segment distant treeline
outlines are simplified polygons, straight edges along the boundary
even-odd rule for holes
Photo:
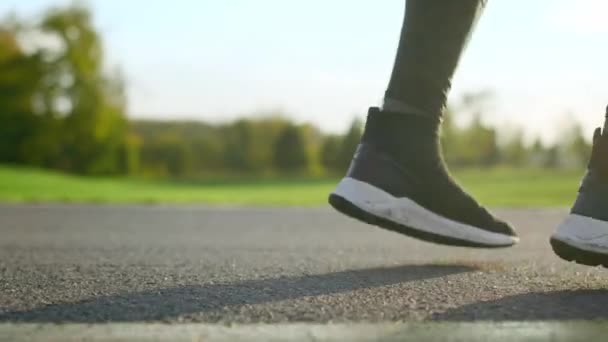
[[[309,124],[297,125],[282,117],[270,117],[262,119],[243,119],[227,124],[212,125],[199,122],[180,122],[134,121],[130,123],[129,137],[134,143],[132,170],[136,174],[152,176],[197,177],[208,175],[235,174],[275,175],[280,174],[317,175],[338,175],[346,171],[360,138],[362,131],[362,121],[354,120],[345,134],[339,135],[324,134],[317,128]],[[509,137],[500,137],[495,128],[484,125],[477,119],[462,127],[453,125],[450,114],[445,117],[442,132],[442,141],[446,160],[451,167],[493,167],[497,166],[554,168],[563,167],[584,167],[589,155],[590,147],[577,126],[573,125],[570,137],[559,144],[545,147],[539,140],[530,145],[524,143],[522,134],[516,132]]]
[[[191,178],[224,175],[292,175],[307,176],[338,175],[346,170],[361,135],[362,123],[355,119],[344,134],[325,134],[312,124],[295,124],[283,115],[270,114],[264,118],[238,120],[230,123],[216,124],[195,122],[129,121],[125,114],[127,100],[120,71],[108,73],[104,67],[101,38],[91,24],[91,14],[86,7],[72,6],[49,10],[39,22],[29,22],[12,17],[0,23],[0,162],[50,168],[81,174],[108,174],[159,177]],[[507,137],[503,136],[494,128],[482,123],[481,96],[468,96],[460,107],[448,111],[443,126],[442,138],[447,162],[453,167],[529,166],[544,167],[581,167],[586,163],[590,148],[579,126],[575,125],[558,145],[545,146],[539,141],[526,145],[521,133],[516,132]],[[466,114],[473,118],[465,125],[454,125],[454,119]]]
[[[133,152],[132,169],[137,173],[149,175],[186,176],[194,177],[207,175],[230,174],[251,174],[270,175],[281,174],[304,175],[320,175],[328,173],[342,172],[347,168],[361,136],[361,123],[355,120],[345,135],[325,135],[317,128],[309,124],[297,125],[284,118],[274,117],[261,119],[241,119],[229,124],[212,125],[199,122],[177,122],[135,121],[131,122],[130,138],[136,147]]]

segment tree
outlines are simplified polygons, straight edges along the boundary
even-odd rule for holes
[[[121,73],[107,75],[103,73],[103,49],[100,36],[92,25],[91,14],[87,8],[76,5],[71,7],[54,9],[48,12],[40,26],[40,30],[44,33],[58,38],[62,43],[60,49],[41,49],[48,64],[48,70],[45,76],[45,106],[53,117],[62,118],[61,132],[62,144],[61,158],[53,166],[81,173],[113,173],[118,172],[126,134],[126,120],[124,116],[126,101]]]
[[[103,52],[101,40],[93,26],[89,10],[81,5],[50,10],[37,25],[21,22],[15,18],[0,25],[0,119],[2,123],[0,134],[3,143],[0,149],[0,161],[23,163],[38,166],[59,168],[68,171],[83,173],[114,173],[126,171],[125,152],[133,149],[124,147],[130,140],[126,138],[126,121],[124,114],[126,103],[124,87],[121,74],[106,75],[103,71]],[[29,48],[27,54],[21,47],[19,36],[27,36]],[[51,46],[42,43],[54,38],[60,43]]]
[[[551,168],[551,169],[559,167],[560,160],[559,159],[559,150],[558,146],[552,146],[547,149],[542,165],[546,168]]]
[[[27,143],[37,135],[43,133],[40,120],[36,113],[35,104],[43,77],[43,64],[39,54],[26,55],[16,37],[18,31],[5,24],[0,26],[0,142],[0,162],[22,163],[31,157],[26,149]],[[50,143],[46,148],[50,148]]]
[[[147,173],[156,176],[169,176],[173,178],[179,178],[188,176],[193,169],[192,166],[194,162],[194,154],[190,146],[174,131],[167,130],[153,139],[149,141],[142,147],[141,154],[142,161],[146,166]]]
[[[340,150],[340,146],[341,140],[339,136],[333,135],[325,137],[321,149],[321,163],[323,167],[327,170],[331,172],[335,172],[339,170],[338,163],[339,156]]]
[[[442,127],[441,136],[441,142],[446,161],[453,166],[490,166],[497,163],[499,156],[499,151],[496,130],[483,123],[482,119],[487,106],[493,96],[489,91],[467,94],[463,96],[460,106],[455,107],[459,110],[455,110],[451,107],[446,110]],[[465,115],[469,122],[466,126],[460,127],[455,124],[456,113]]]
[[[563,148],[566,159],[570,161],[574,167],[585,167],[589,162],[591,155],[591,144],[586,139],[581,124],[573,120],[563,135],[566,137],[563,141],[565,145]]]
[[[254,171],[254,163],[252,160],[251,146],[253,145],[253,130],[252,123],[248,120],[243,119],[223,128],[225,134],[223,134],[226,144],[224,158],[225,158],[224,163],[229,169],[240,172]]]
[[[291,173],[305,170],[308,168],[310,160],[307,151],[306,143],[300,128],[294,125],[287,125],[279,136],[274,145],[274,163],[277,168],[282,171]]]
[[[517,130],[510,135],[507,139],[502,149],[501,161],[506,164],[510,166],[521,166],[529,161],[529,152],[524,144],[523,137],[523,133],[521,130]]]
[[[496,130],[485,125],[481,121],[481,114],[475,114],[472,122],[466,132],[466,142],[468,163],[472,165],[489,166],[493,165],[498,161],[499,153],[497,143]]]

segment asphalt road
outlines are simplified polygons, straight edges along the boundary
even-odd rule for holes
[[[224,323],[281,322],[365,322],[438,320],[447,321],[492,320],[496,321],[598,319],[608,319],[608,271],[565,263],[553,255],[548,244],[549,235],[567,210],[499,210],[495,211],[517,226],[522,241],[517,247],[503,250],[481,250],[435,246],[361,224],[324,208],[310,209],[171,207],[68,206],[58,205],[1,205],[0,210],[0,322],[65,322],[78,323],[119,322],[220,322]]]

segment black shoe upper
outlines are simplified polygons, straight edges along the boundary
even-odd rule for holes
[[[581,183],[577,199],[570,213],[594,218],[599,220],[608,221],[608,134],[606,124],[603,131],[598,127],[594,133],[592,153],[587,172]]]
[[[428,127],[426,123],[419,124],[421,119],[402,114],[392,115],[372,108],[368,117],[365,134],[351,164],[347,176],[373,185],[396,197],[407,197],[423,207],[443,217],[486,230],[516,237],[514,230],[506,223],[497,219],[481,206],[457,184],[449,174],[441,156],[438,136],[431,132],[423,130]],[[382,127],[384,118],[390,121],[390,125]],[[369,131],[383,129],[385,134]],[[395,134],[401,132],[398,137],[391,137],[390,134]],[[394,127],[397,123],[402,127]]]

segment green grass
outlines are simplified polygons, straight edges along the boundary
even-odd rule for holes
[[[178,203],[189,204],[194,203],[220,205],[318,206],[326,204],[326,197],[336,183],[337,179],[307,180],[253,180],[189,182],[149,181],[120,178],[87,178],[34,169],[0,166],[0,202],[22,203],[27,202],[109,203]],[[516,207],[533,206],[570,206],[575,196],[582,171],[567,171],[518,169],[492,169],[490,170],[461,170],[454,172],[457,179],[481,201],[490,206]]]

